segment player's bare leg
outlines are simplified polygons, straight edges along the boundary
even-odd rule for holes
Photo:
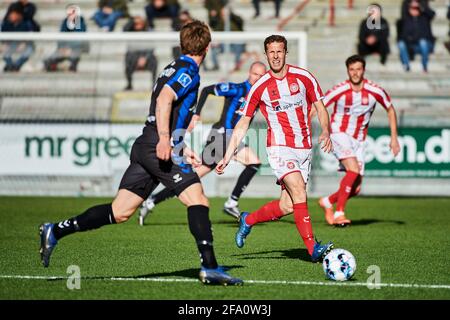
[[[202,267],[199,276],[201,281],[206,284],[238,285],[242,285],[242,280],[232,277],[226,273],[223,267],[218,266],[214,252],[213,245],[213,238],[210,219],[209,221],[209,204],[208,200],[204,194],[202,186],[200,183],[195,183],[186,188],[177,198],[187,207],[189,228],[196,241],[197,247],[200,254]]]
[[[240,163],[245,166],[245,168],[240,175],[233,190],[231,194],[227,200],[224,205],[224,212],[238,219],[239,219],[240,215],[240,210],[238,206],[238,202],[241,195],[255,175],[259,169],[261,163],[259,159],[255,153],[249,147],[245,147],[240,150],[237,153],[234,157],[234,160]]]
[[[125,222],[130,218],[139,206],[140,206],[144,199],[137,195],[132,192],[125,189],[120,189],[117,194],[111,205],[114,216],[116,223],[120,223]]]

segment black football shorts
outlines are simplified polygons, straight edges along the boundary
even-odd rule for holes
[[[223,158],[226,152],[228,146],[231,140],[231,135],[226,135],[224,128],[212,128],[208,136],[206,144],[201,154],[202,164],[212,169],[214,169],[217,165]],[[245,143],[241,142],[236,151],[237,152],[248,146]]]
[[[135,142],[132,147],[130,158],[130,164],[123,176],[120,184],[119,189],[125,189],[134,193],[144,199],[148,198],[152,191],[161,183],[167,188],[174,191],[177,196],[183,192],[188,187],[196,183],[201,183],[198,175],[192,170],[192,166],[172,156],[172,161],[163,161],[157,158],[156,153],[156,147],[152,145],[139,143]]]

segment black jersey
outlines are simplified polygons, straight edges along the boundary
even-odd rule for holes
[[[202,91],[197,107],[196,114],[200,114],[201,111],[208,95],[212,94],[225,97],[225,101],[219,121],[214,124],[213,128],[233,129],[240,118],[239,109],[251,87],[251,84],[247,81],[240,83],[220,83],[206,87]]]
[[[169,127],[174,146],[182,141],[185,129],[188,127],[195,109],[200,81],[199,70],[197,63],[190,57],[184,55],[171,63],[162,71],[157,80],[153,89],[148,117],[143,131],[143,135],[138,138],[139,142],[156,145],[159,140],[155,113],[156,109],[156,101],[162,89],[166,86],[172,89],[175,95],[175,99],[172,104],[172,108],[170,118]]]

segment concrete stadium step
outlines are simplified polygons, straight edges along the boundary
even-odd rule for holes
[[[46,176],[40,175],[32,176],[2,175],[0,178],[0,193],[3,195],[19,195],[72,196],[110,196],[114,194],[116,187],[120,181],[115,181],[116,177],[104,176]]]
[[[33,94],[58,96],[59,95],[108,95],[122,90],[126,84],[125,76],[122,69],[116,68],[117,72],[110,71],[103,73],[88,72],[72,73],[22,73],[8,75],[0,78],[0,93],[6,95],[24,95],[28,96]],[[367,77],[384,87],[393,95],[446,95],[450,90],[450,80],[449,73],[441,74],[435,73],[430,64],[430,74],[422,74],[420,64],[417,62],[412,65],[414,71],[410,73],[404,73],[399,65],[398,76],[394,73],[386,74],[376,72],[374,67],[370,67],[371,73],[369,72]],[[326,90],[346,79],[345,67],[325,69],[317,69],[311,66],[310,70],[314,71],[323,89]],[[133,82],[136,90],[151,90],[150,72],[135,72]],[[219,72],[201,72],[202,86],[225,80],[224,75]],[[234,74],[230,80],[239,82],[246,78],[246,74]]]
[[[111,98],[105,97],[79,97],[75,96],[69,97],[55,97],[35,96],[31,99],[27,97],[4,96],[0,101],[0,120],[14,119],[18,119],[38,121],[41,119],[52,120],[63,120],[67,119],[76,120],[91,120],[106,121],[110,119],[111,105]]]

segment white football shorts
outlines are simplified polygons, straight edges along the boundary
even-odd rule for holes
[[[364,175],[364,171],[365,163],[364,159],[365,155],[365,142],[359,141],[346,133],[333,133],[330,135],[333,145],[333,153],[339,161],[347,158],[356,157],[359,167],[360,171],[360,175]],[[341,164],[339,164],[339,171],[345,171],[345,167]]]
[[[305,184],[307,184],[310,172],[311,166],[312,153],[312,149],[297,149],[289,147],[283,146],[272,146],[267,148],[268,160],[271,167],[280,184],[283,186],[282,181],[284,177],[291,173],[296,172],[300,172],[303,178]]]

